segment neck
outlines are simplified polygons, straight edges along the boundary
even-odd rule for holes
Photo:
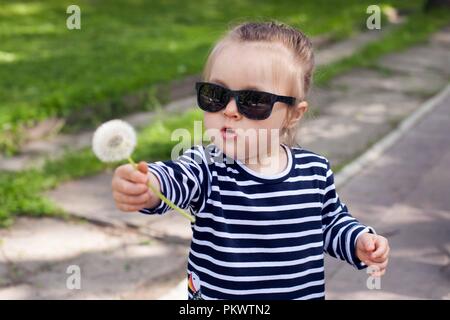
[[[250,169],[256,172],[263,174],[271,175],[279,173],[283,171],[286,167],[288,163],[288,157],[283,146],[279,145],[275,150],[271,150],[267,153],[259,154],[254,157],[246,159],[244,163]]]

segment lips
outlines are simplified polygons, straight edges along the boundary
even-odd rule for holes
[[[224,140],[236,139],[237,137],[237,135],[234,129],[230,127],[225,126],[221,128],[221,134]]]

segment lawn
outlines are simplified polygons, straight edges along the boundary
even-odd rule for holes
[[[12,224],[15,215],[39,216],[65,216],[64,212],[42,194],[44,192],[55,187],[59,184],[69,180],[92,175],[107,170],[111,171],[121,163],[115,163],[109,164],[100,162],[94,155],[89,147],[82,150],[69,151],[61,158],[54,160],[48,160],[43,167],[36,169],[29,169],[18,172],[6,172],[0,171],[0,228]],[[140,131],[138,135],[138,145],[132,157],[137,160],[155,161],[170,158],[174,146],[180,143],[189,143],[189,137],[194,138],[194,121],[201,121],[203,117],[201,110],[194,110],[182,114],[176,118],[168,119],[161,117],[153,121],[152,125]],[[183,138],[172,139],[172,133],[177,129],[185,129]]]
[[[62,1],[28,2],[10,2],[0,5],[0,129],[0,150],[13,152],[20,137],[20,128],[50,117],[70,117],[91,109],[97,103],[103,108],[91,113],[95,116],[86,124],[91,127],[109,118],[119,116],[125,112],[118,102],[125,95],[144,90],[153,93],[155,85],[200,72],[210,46],[231,23],[244,20],[274,18],[304,29],[310,35],[328,34],[339,40],[365,27],[366,8],[370,1],[356,0],[333,1],[333,10],[329,9],[330,1],[318,0],[275,2],[229,1],[225,4],[215,0],[200,0],[195,2],[155,1],[150,2],[129,1],[125,4],[84,1],[77,2],[82,11],[82,30],[68,31],[65,27],[65,9],[70,2]],[[116,165],[100,164],[89,148],[78,151],[69,151],[61,158],[49,161],[41,168],[12,173],[0,171],[0,226],[5,226],[12,222],[15,215],[62,215],[62,211],[41,194],[65,181],[98,173],[104,170],[112,170]],[[325,85],[332,77],[356,66],[377,67],[376,61],[381,55],[400,50],[425,39],[432,33],[449,22],[449,11],[439,10],[427,16],[420,12],[423,1],[392,1],[382,3],[410,10],[410,18],[403,25],[396,27],[381,40],[366,45],[350,57],[318,69],[315,76],[316,84]],[[170,135],[176,128],[185,128],[192,133],[194,121],[203,118],[199,110],[171,119],[161,119],[139,132],[139,146],[133,158],[151,161],[170,158],[170,153],[177,141],[171,141]],[[149,110],[154,102],[150,99],[139,108]]]
[[[302,29],[310,36],[326,34],[337,40],[365,27],[366,7],[373,2],[369,0],[295,0],[273,1],[239,0],[226,1],[214,0],[180,1],[171,0],[137,1],[76,1],[81,10],[81,30],[70,30],[66,28],[67,8],[73,1],[49,0],[45,1],[9,1],[0,3],[0,152],[15,152],[23,137],[21,128],[34,125],[38,121],[52,117],[68,118],[72,127],[93,126],[108,118],[120,116],[130,111],[120,103],[122,96],[141,90],[148,91],[148,99],[139,104],[138,109],[143,110],[152,109],[154,86],[200,72],[209,49],[231,23],[253,19],[277,19]],[[404,1],[388,0],[381,4],[417,10],[421,8],[423,0]],[[87,118],[81,116],[90,110]]]

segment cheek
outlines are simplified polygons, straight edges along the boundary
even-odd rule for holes
[[[272,113],[269,118],[261,121],[254,121],[254,128],[258,128],[258,136],[257,141],[253,142],[265,146],[272,145],[279,145],[281,142],[280,138],[281,136],[281,131],[284,125],[285,120],[287,115],[287,110],[284,108],[275,109],[275,106]]]
[[[263,121],[267,121],[266,122],[265,124],[267,128],[276,129],[282,129],[284,123],[287,116],[287,110],[285,106],[281,106],[276,104],[273,109],[271,116],[267,119]]]
[[[266,130],[268,135],[274,134],[278,134],[281,130],[283,128],[284,124],[287,114],[287,110],[284,108],[277,108],[277,109],[274,107],[273,111],[270,117],[264,120],[260,121],[254,123],[255,127]]]
[[[212,128],[211,127],[214,123],[213,117],[212,117],[210,113],[206,112],[204,112],[204,125],[206,129]]]
[[[214,132],[221,129],[221,122],[218,113],[213,113],[205,112],[204,115],[204,125],[206,132]]]
[[[214,113],[204,112],[204,126],[205,130],[204,135],[205,137],[214,141],[219,141],[217,140],[220,136],[220,131],[219,131],[222,125],[221,124],[220,116],[218,113]]]

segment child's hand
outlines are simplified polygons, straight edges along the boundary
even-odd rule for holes
[[[358,238],[356,246],[356,254],[359,259],[367,265],[376,267],[377,271],[372,276],[381,276],[385,274],[386,269],[388,262],[388,257],[390,249],[389,247],[388,240],[382,236],[369,233],[362,233]]]
[[[154,195],[147,185],[148,179],[159,191],[159,184],[156,177],[152,174],[148,174],[148,168],[146,162],[139,162],[137,171],[131,164],[126,164],[118,167],[115,171],[112,181],[113,198],[118,209],[128,212],[135,211],[145,208],[154,208],[160,201],[158,197]]]

